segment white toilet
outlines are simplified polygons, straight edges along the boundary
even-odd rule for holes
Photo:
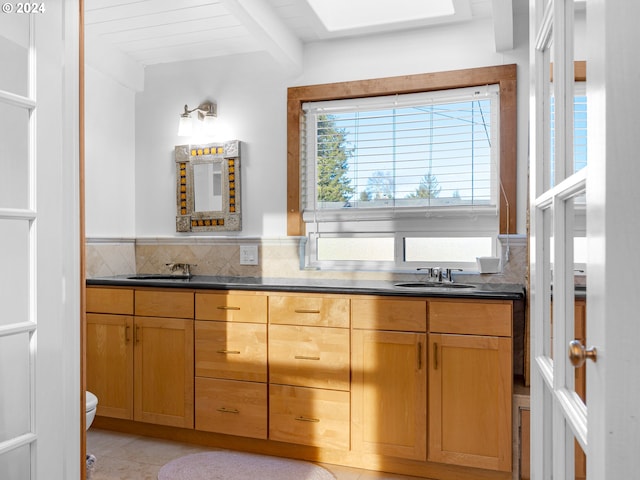
[[[92,423],[95,416],[97,407],[98,401],[97,397],[92,393],[86,390],[86,429],[88,430]]]

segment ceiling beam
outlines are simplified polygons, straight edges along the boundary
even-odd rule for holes
[[[106,42],[101,37],[89,33],[85,35],[84,39],[85,49],[85,63],[96,69],[120,84],[136,92],[140,92],[144,91],[144,66],[125,53]]]
[[[496,52],[500,52],[514,49],[514,34],[513,11],[513,0],[492,0],[494,31]]]
[[[221,0],[222,4],[246,27],[259,43],[265,45],[267,51],[290,73],[294,74],[302,71],[303,53],[303,45],[299,38],[293,34],[271,8],[265,0]]]

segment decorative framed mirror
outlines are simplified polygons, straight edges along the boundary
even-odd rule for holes
[[[241,214],[240,165],[240,142],[236,140],[226,142],[195,145],[179,145],[175,147],[175,153],[177,188],[177,203],[176,232],[240,231],[242,227]]]

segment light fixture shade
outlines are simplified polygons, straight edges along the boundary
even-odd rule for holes
[[[184,114],[180,116],[179,123],[178,132],[178,136],[191,136],[192,132],[192,121],[190,116]]]
[[[203,131],[204,135],[209,136],[213,136],[215,133],[216,120],[216,116],[211,113],[206,113],[203,123]]]

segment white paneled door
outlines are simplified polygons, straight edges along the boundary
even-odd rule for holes
[[[613,480],[638,478],[640,467],[640,375],[636,374],[640,361],[640,320],[640,284],[637,277],[640,261],[637,245],[640,235],[640,131],[637,113],[640,103],[637,93],[640,71],[638,59],[640,3],[623,0],[530,0],[531,79],[530,124],[531,163],[530,168],[531,285],[530,294],[531,343],[532,480],[565,479]],[[586,278],[586,337],[582,334],[576,299],[582,295],[575,282]],[[586,104],[578,78],[578,65],[586,66]],[[586,381],[575,365],[583,360],[586,367]],[[586,472],[575,456],[586,452]],[[582,140],[586,131],[586,149],[582,149]]]
[[[78,131],[78,37],[79,6],[77,1],[56,0],[42,3],[3,3],[0,15],[0,429],[0,478],[4,480],[68,480],[80,478],[80,329]]]

